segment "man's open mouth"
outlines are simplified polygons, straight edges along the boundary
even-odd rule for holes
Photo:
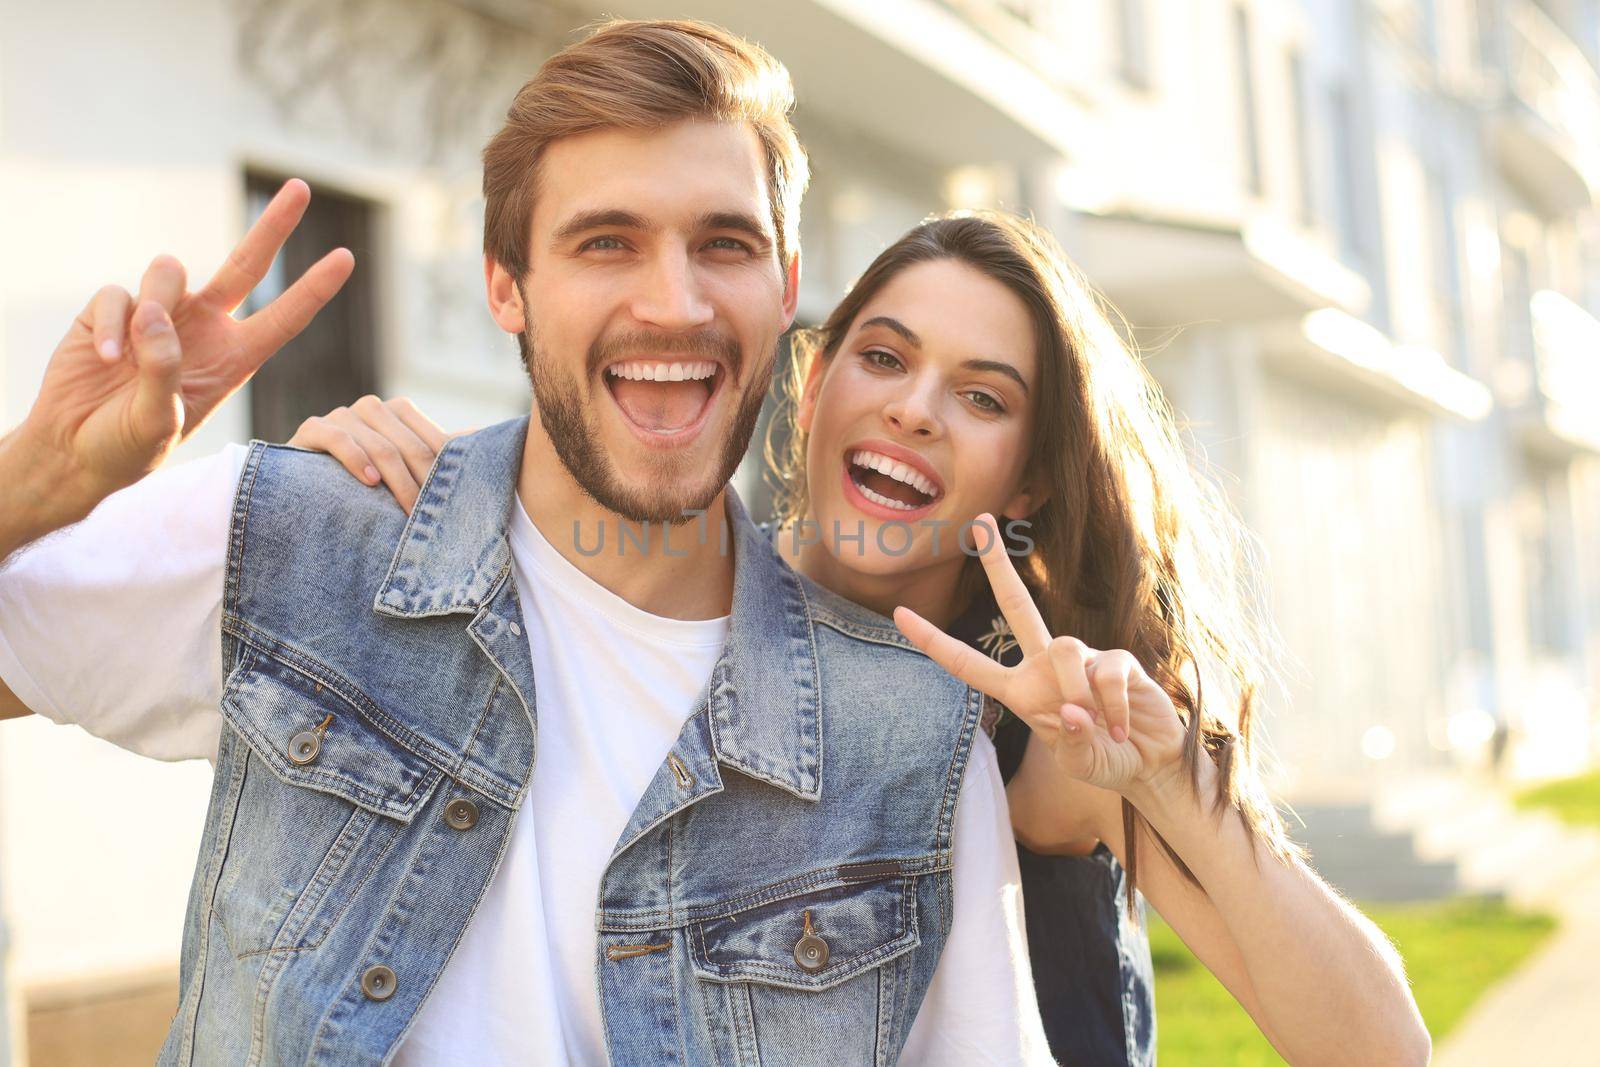
[[[919,471],[907,464],[870,450],[858,449],[846,455],[847,472],[852,482],[866,499],[881,506],[899,511],[916,511],[933,504],[942,494],[942,489]]]
[[[639,430],[666,438],[692,428],[702,419],[724,376],[722,366],[711,360],[666,361],[630,360],[613,364],[605,369],[604,381],[625,417]]]

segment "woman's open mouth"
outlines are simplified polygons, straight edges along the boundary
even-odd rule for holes
[[[917,469],[881,453],[865,449],[858,449],[845,454],[846,481],[866,502],[899,515],[916,513],[931,507],[942,495],[942,489]]]
[[[702,423],[725,376],[719,363],[708,360],[669,361],[629,360],[607,366],[603,376],[608,389],[625,418],[648,443],[668,445],[692,435]]]

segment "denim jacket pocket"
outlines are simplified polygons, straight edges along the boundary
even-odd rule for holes
[[[896,877],[864,883],[849,883],[772,900],[690,924],[688,930],[691,958],[706,1022],[719,1062],[741,1066],[780,1062],[793,1067],[842,1063],[888,1064],[903,1040],[896,1007],[907,993],[908,969],[920,942],[914,877]]]
[[[863,883],[850,883],[755,905],[693,925],[690,931],[694,969],[699,978],[713,982],[754,982],[802,991],[825,991],[914,948],[920,943],[916,919],[914,878],[898,877]],[[815,937],[825,948],[825,958],[803,958],[801,940]]]
[[[225,687],[221,708],[227,725],[244,743],[233,748],[241,763],[225,857],[215,900],[215,913],[235,956],[316,948],[357,897],[406,823],[413,819],[445,774],[379,727],[366,699],[341,680],[322,680],[254,646],[246,648]]]

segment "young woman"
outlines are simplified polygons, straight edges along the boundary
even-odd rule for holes
[[[1430,1043],[1395,952],[1378,929],[1319,880],[1289,841],[1261,783],[1252,742],[1253,711],[1266,677],[1266,646],[1247,599],[1240,529],[1212,484],[1192,472],[1160,393],[1048,234],[1012,215],[938,217],[915,228],[878,256],[822,326],[801,336],[768,452],[779,477],[777,545],[812,580],[893,618],[909,639],[953,674],[997,702],[996,744],[1015,768],[1007,789],[1015,837],[1032,854],[1086,854],[1108,848],[1124,868],[1129,912],[1135,885],[1233,994],[1284,1057],[1294,1063],[1426,1063]],[[370,485],[385,480],[408,508],[444,435],[409,404],[366,402],[305,424],[292,443],[328,450]],[[1086,1007],[1055,995],[1071,982],[1040,981],[1040,997],[1057,1056],[1091,1055],[1069,1035]],[[1062,965],[1063,944],[1030,930],[1036,975]],[[1029,886],[1027,917],[1059,914],[1064,903]],[[1125,1036],[1128,1059],[1142,1053],[1132,1032]],[[1118,930],[1083,924],[1107,942]],[[992,659],[950,633],[979,641]]]

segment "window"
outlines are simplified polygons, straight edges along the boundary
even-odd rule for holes
[[[1317,218],[1311,145],[1312,129],[1308,112],[1305,63],[1299,53],[1290,53],[1288,61],[1288,76],[1290,84],[1295,160],[1298,171],[1297,193],[1298,197],[1297,212],[1300,221],[1307,226],[1315,225]]]
[[[357,270],[336,297],[326,305],[309,326],[263,366],[250,383],[251,435],[269,441],[286,441],[306,418],[378,391],[373,283],[375,272],[373,206],[368,202],[313,185],[313,197],[303,220],[284,245],[271,269],[245,303],[248,311],[265,306],[327,251],[340,246],[350,248],[356,256]],[[281,184],[279,177],[251,173],[245,178],[250,219],[257,219]]]
[[[1148,88],[1151,84],[1150,45],[1147,21],[1146,0],[1113,0],[1116,38],[1120,67],[1119,72],[1124,81],[1134,88]]]
[[[1358,179],[1357,160],[1357,142],[1350,90],[1347,85],[1339,84],[1329,89],[1330,129],[1338,236],[1341,260],[1363,271],[1369,265],[1367,220],[1362,209],[1363,205]]]
[[[1244,7],[1236,6],[1233,10],[1235,57],[1238,69],[1239,101],[1244,171],[1247,191],[1254,196],[1261,196],[1263,192],[1262,166],[1257,121],[1257,104],[1252,62],[1251,32],[1248,13]]]

